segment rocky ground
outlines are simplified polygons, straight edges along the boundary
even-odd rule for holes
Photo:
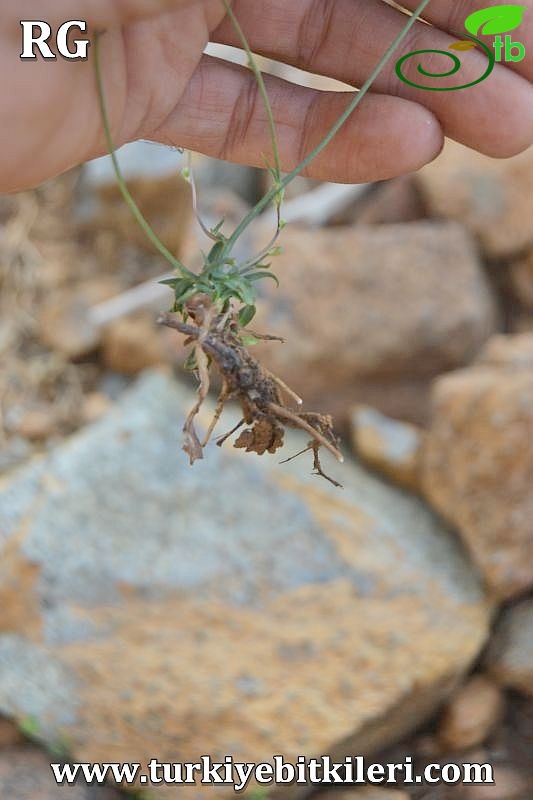
[[[155,328],[155,313],[170,302],[156,281],[166,268],[137,232],[104,169],[79,170],[29,193],[0,199],[0,542],[0,713],[0,796],[23,800],[115,800],[117,790],[79,786],[62,792],[51,784],[47,755],[27,738],[78,761],[194,760],[203,752],[257,762],[274,754],[369,753],[377,760],[489,761],[496,766],[496,786],[333,792],[364,800],[525,800],[533,796],[533,346],[533,152],[497,163],[449,143],[442,157],[415,176],[369,188],[318,227],[296,225],[283,232],[283,253],[275,263],[282,287],[264,286],[256,328],[286,337],[286,343],[257,346],[262,360],[295,388],[312,408],[335,412],[349,458],[346,466],[327,464],[345,486],[343,493],[308,475],[311,465],[302,458],[280,467],[277,461],[212,447],[192,470],[179,450],[179,429],[192,400],[192,384],[181,368],[185,352],[170,331]],[[162,163],[156,175],[133,174],[132,191],[168,246],[193,264],[195,243],[187,190],[174,169]],[[261,175],[240,170],[238,180],[202,162],[198,167],[205,214],[235,222],[261,185]],[[260,223],[242,247],[257,247],[267,234]],[[296,435],[287,444],[288,456],[305,444]],[[162,789],[154,797],[182,797],[175,789]],[[302,180],[294,197],[314,188]]]

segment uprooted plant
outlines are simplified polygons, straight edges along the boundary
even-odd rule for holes
[[[280,379],[262,366],[248,348],[260,339],[277,339],[273,336],[251,333],[248,327],[256,314],[256,286],[258,281],[277,278],[270,269],[270,261],[278,251],[276,243],[283,226],[281,210],[284,190],[329,144],[363,99],[395,50],[407,35],[430,1],[423,0],[360,89],[323,140],[302,162],[287,175],[282,175],[276,129],[265,82],[243,32],[227,0],[221,0],[246,53],[266,109],[275,163],[268,167],[273,179],[273,186],[227,238],[222,231],[223,221],[210,229],[198,218],[204,232],[213,243],[199,273],[192,272],[165,247],[144,217],[127,188],[120,169],[111,133],[103,86],[99,53],[99,33],[95,43],[95,68],[103,124],[119,187],[135,218],[157,250],[173,266],[176,276],[164,282],[174,291],[174,302],[171,312],[160,316],[160,323],[176,330],[185,337],[185,345],[193,348],[185,366],[195,372],[199,380],[198,397],[184,424],[184,449],[192,463],[203,457],[203,449],[210,439],[227,401],[236,400],[241,408],[242,419],[234,429],[217,440],[219,445],[243,428],[233,446],[258,454],[273,453],[283,446],[284,432],[287,427],[303,430],[310,438],[308,445],[294,457],[312,451],[314,472],[337,486],[341,484],[324,474],[319,456],[320,448],[328,449],[341,463],[343,459],[330,415],[302,410],[302,400]],[[235,246],[241,235],[271,202],[277,210],[277,226],[272,240],[262,252],[242,263],[233,256]],[[195,426],[196,418],[209,392],[211,370],[214,366],[223,381],[214,417],[205,436],[201,440]],[[191,184],[193,203],[196,211],[196,185],[190,168],[186,175]]]

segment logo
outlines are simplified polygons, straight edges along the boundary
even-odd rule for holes
[[[520,26],[526,7],[519,5],[499,5],[473,12],[465,21],[466,35],[453,31],[459,36],[467,37],[450,45],[448,50],[420,50],[409,53],[400,58],[396,65],[396,73],[403,82],[413,87],[430,91],[454,91],[471,87],[487,79],[498,62],[521,62],[527,53],[525,47],[520,41],[514,41],[509,33]],[[417,67],[418,72],[426,78],[441,79],[453,76],[460,71],[462,65],[459,56],[448,51],[468,51],[477,48],[485,52],[489,60],[487,68],[482,76],[475,80],[459,86],[439,87],[422,85],[406,77],[403,71],[407,60],[427,53],[444,55],[452,60],[453,66],[449,71],[441,73],[432,73],[425,70],[420,62]],[[479,35],[496,35],[492,47],[475,37]],[[507,34],[503,39],[501,34]]]
[[[87,39],[75,39],[71,42],[71,33],[75,29],[82,33],[87,33],[87,23],[82,20],[67,21],[60,26],[55,35],[49,23],[38,20],[20,20],[22,31],[22,51],[20,55],[20,60],[37,60],[36,48],[38,50],[42,58],[46,60],[56,60],[57,55],[50,45],[55,46],[58,54],[67,60],[86,60],[88,56],[88,49],[91,42]]]

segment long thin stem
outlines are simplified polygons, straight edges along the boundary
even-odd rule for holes
[[[187,157],[187,164],[188,178],[191,188],[191,192],[193,208],[197,221],[201,229],[205,236],[215,242],[219,242],[219,237],[212,232],[204,222],[199,211],[198,204],[198,193],[192,160],[192,152],[188,150]]]
[[[289,173],[281,180],[281,162],[275,124],[272,109],[262,74],[258,67],[244,34],[227,0],[222,1],[242,43],[257,81],[266,108],[275,160],[274,173],[276,177],[276,183],[241,222],[230,237],[226,239],[218,256],[222,260],[228,257],[237,241],[245,230],[270,203],[276,203],[278,212],[278,233],[281,226],[280,215],[280,202],[284,189],[328,146],[361,102],[395,51],[404,40],[431,0],[422,0],[401,31],[384,54],[361,88],[348,105],[346,109],[320,143]],[[161,241],[144,216],[131,194],[123,177],[116,154],[116,148],[113,140],[103,84],[100,55],[100,40],[102,33],[97,33],[95,40],[95,72],[100,108],[108,151],[111,157],[118,185],[125,201],[142,230],[157,250],[182,276],[195,277],[168,249]]]
[[[102,76],[100,50],[100,41],[102,34],[97,32],[94,45],[95,55],[95,71],[98,95],[103,126],[108,150],[111,157],[118,186],[124,199],[137,222],[150,241],[162,256],[183,276],[195,276],[171,252],[161,241],[145,218],[126,185],[116,154],[116,148],[113,140],[105,96]]]
[[[361,88],[356,94],[345,110],[321,142],[288,174],[282,180],[279,186],[275,186],[264,196],[241,222],[227,241],[224,248],[224,256],[228,255],[237,241],[245,230],[266,207],[274,200],[281,190],[287,187],[331,142],[361,102],[396,50],[407,36],[431,0],[422,0],[407,22],[402,30],[394,40],[377,64]]]
[[[281,161],[276,126],[269,96],[265,84],[263,75],[257,64],[256,60],[238,20],[229,4],[228,0],[222,0],[227,14],[247,56],[249,65],[253,72],[264,104],[267,115],[274,157],[275,174],[278,182],[281,177]]]
[[[272,197],[272,201],[275,205],[276,213],[276,231],[271,243],[275,243],[280,233],[282,227],[281,208],[283,200],[283,190],[281,186],[281,160],[277,130],[272,107],[262,72],[259,67],[242,28],[228,0],[222,0],[227,14],[247,56],[249,65],[253,73],[266,111],[274,159],[274,167],[272,171],[275,182],[274,187],[278,190]]]

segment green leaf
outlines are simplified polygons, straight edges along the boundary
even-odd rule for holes
[[[191,280],[186,278],[172,278],[166,280],[160,281],[161,284],[171,286],[177,295],[193,284],[192,283]]]
[[[210,295],[214,288],[214,284],[210,281],[205,279],[203,280],[199,280],[194,284],[194,288],[196,292],[200,293],[204,293]]]
[[[35,717],[30,715],[21,719],[18,723],[18,727],[22,734],[28,738],[37,738],[40,730],[40,725],[39,720]]]
[[[196,371],[198,367],[195,352],[193,351],[189,355],[184,364],[184,369],[188,371],[192,371],[192,372]]]
[[[269,264],[261,263],[255,262],[257,263],[250,264],[245,268],[244,268],[239,271],[239,275],[248,277],[250,274],[259,270],[269,270],[271,265]]]
[[[228,290],[221,292],[217,297],[217,299],[225,308],[227,303],[235,297],[235,292],[232,290]]]
[[[255,272],[248,276],[248,280],[255,281],[268,278],[273,280],[279,288],[279,281],[277,277],[274,273],[267,271],[259,271]]]
[[[183,306],[184,303],[198,291],[198,287],[193,285],[176,295],[175,302],[177,306]]]
[[[257,786],[259,787],[254,787],[245,794],[246,800],[267,800],[269,793],[269,789],[262,786]]]
[[[256,298],[255,293],[251,285],[244,281],[243,284],[239,292],[239,296],[245,305],[254,305]]]
[[[210,264],[207,273],[211,279],[217,280],[221,279],[225,280],[227,277],[231,277],[233,275],[238,275],[234,267],[234,265],[227,262],[219,262],[212,266]]]
[[[210,264],[215,262],[223,250],[224,248],[224,241],[221,240],[216,242],[213,246],[208,255],[207,260]]]
[[[467,31],[474,35],[482,34],[487,35],[491,35],[505,33],[513,30],[520,26],[522,22],[523,13],[527,8],[520,5],[499,5],[477,11],[470,15],[465,22],[465,27]]]
[[[228,277],[224,282],[225,288],[232,290],[235,296],[239,298],[245,305],[254,305],[255,301],[255,293],[249,281],[251,278],[234,277],[230,278]]]
[[[240,310],[239,315],[239,322],[242,328],[247,326],[252,320],[255,316],[256,312],[256,307],[253,305],[248,305]]]
[[[259,341],[256,337],[251,334],[244,334],[240,336],[241,340],[241,341],[244,346],[248,347],[256,345]]]

